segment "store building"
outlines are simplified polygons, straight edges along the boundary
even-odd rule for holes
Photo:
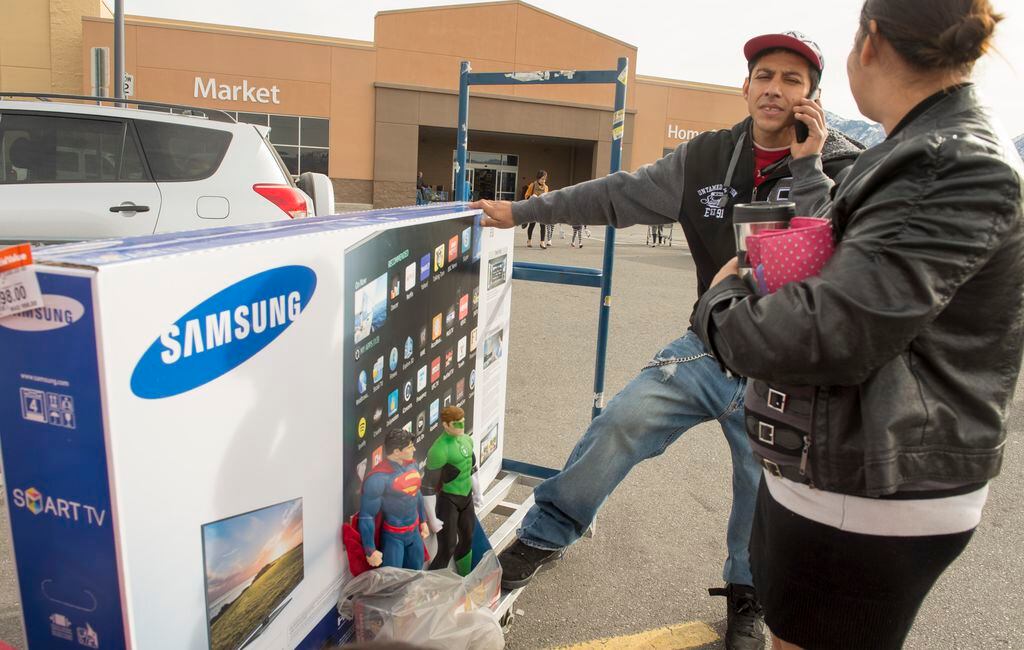
[[[379,12],[375,19],[374,42],[360,41],[133,16],[126,20],[126,72],[132,76],[133,98],[222,109],[244,121],[270,125],[272,140],[292,172],[315,171],[330,175],[338,202],[385,207],[414,203],[417,172],[431,185],[449,194],[453,185],[459,63],[469,59],[475,71],[527,71],[551,69],[611,69],[620,56],[630,59],[623,169],[635,169],[702,131],[728,127],[747,114],[738,88],[635,75],[638,48],[517,0],[490,3]],[[516,199],[539,168],[547,170],[553,189],[607,174],[611,150],[612,86],[475,86],[471,92],[468,172],[475,196]],[[109,94],[113,29],[109,9],[99,0],[29,0],[0,9],[0,90]],[[66,53],[77,42],[77,64]],[[33,42],[28,55],[18,45]]]

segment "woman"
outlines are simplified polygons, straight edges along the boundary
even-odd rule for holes
[[[576,247],[578,242],[578,247],[582,248],[583,229],[582,225],[575,225],[575,223],[572,227],[572,231],[571,246]]]
[[[973,63],[987,51],[998,20],[988,0],[866,0],[847,65],[851,89],[862,113],[884,125],[887,140],[862,154],[836,189],[821,172],[819,152],[825,132],[824,112],[809,100],[794,111],[812,134],[804,145],[793,144],[793,195],[802,214],[819,205],[831,216],[837,249],[820,274],[758,298],[736,274],[735,262],[724,267],[698,304],[694,328],[724,366],[750,379],[746,398],[748,435],[764,469],[750,545],[754,579],[777,648],[900,648],[928,591],[970,541],[987,497],[987,483],[999,473],[1004,445],[1006,414],[1020,370],[1024,327],[1024,204],[1020,161],[1005,138],[996,135],[970,81]]]
[[[537,196],[541,196],[549,191],[547,184],[547,172],[544,170],[538,170],[535,180],[527,188],[523,199],[527,199]],[[550,246],[551,233],[553,228],[544,224],[540,224],[540,248],[544,249]],[[532,222],[527,226],[528,243],[528,247],[532,247],[532,236],[534,229],[538,224]]]

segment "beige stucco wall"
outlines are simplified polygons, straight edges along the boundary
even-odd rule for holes
[[[619,56],[631,59],[627,108],[634,107],[635,90],[631,89],[637,57],[637,48],[526,4],[514,2],[496,3],[377,13],[375,24],[375,42],[378,51],[377,82],[458,90],[460,60],[470,60],[474,72],[579,69],[614,69]],[[614,89],[611,85],[535,86],[478,87],[483,92],[610,107],[614,105]]]
[[[374,43],[287,33],[129,16],[126,29],[126,70],[135,76],[136,97],[232,110],[330,117],[330,176],[361,196],[368,194],[371,182],[410,183],[417,163],[415,125],[454,126],[457,110],[451,91],[458,90],[459,61],[470,60],[475,71],[525,71],[547,69],[604,69],[614,66],[619,56],[629,57],[631,70],[627,97],[628,119],[623,167],[630,170],[656,159],[694,132],[729,127],[747,113],[738,89],[634,75],[637,48],[521,2],[507,1],[472,5],[380,12],[376,17]],[[473,87],[474,99],[488,95],[528,100],[511,103],[474,100],[470,129],[597,142],[590,157],[593,175],[605,174],[610,158],[610,112],[614,91],[611,85]],[[110,19],[85,16],[76,7],[96,5],[96,17],[107,11],[99,0],[23,0],[28,9],[16,12],[23,28],[14,28],[3,12],[11,13],[10,2],[0,2],[0,66],[0,84],[19,75],[33,83],[50,83],[51,33],[54,14],[77,15],[83,32],[79,41],[76,91],[89,91],[89,51],[92,46],[110,46],[113,30]],[[278,87],[280,104],[260,104],[195,96],[195,77],[220,83]],[[378,101],[381,85],[449,92],[419,92],[414,104]],[[33,38],[22,37],[27,22],[39,25]],[[64,73],[62,65],[61,84],[74,77]],[[565,110],[564,104],[578,105],[578,110]]]
[[[83,16],[98,16],[107,11],[101,0],[2,0],[0,4],[0,89],[11,91],[67,93],[76,93],[81,89],[83,69],[80,64]]]
[[[674,148],[700,132],[728,128],[746,117],[748,113],[740,88],[691,83],[641,76],[637,82],[638,114],[633,149],[633,161],[636,166],[652,162],[662,156],[664,150]]]
[[[331,150],[329,174],[332,178],[370,181],[373,177],[373,88],[376,52],[370,44],[349,41],[164,20],[132,17],[126,20],[126,71],[135,77],[135,96],[156,101],[185,104],[235,111],[326,117],[331,119]],[[277,103],[262,103],[205,96],[195,88],[197,76],[204,88],[211,78],[220,84],[276,88]],[[91,47],[108,43],[114,30],[111,20],[87,19],[84,23],[84,42],[80,53],[82,69],[88,70]],[[88,91],[89,79],[83,79],[83,90]]]

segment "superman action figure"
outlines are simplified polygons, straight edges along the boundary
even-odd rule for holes
[[[386,566],[418,570],[422,568],[425,559],[424,540],[429,534],[422,497],[420,493],[421,479],[414,457],[413,434],[401,429],[385,429],[385,460],[371,469],[363,481],[358,527],[366,560],[371,567]],[[380,550],[375,543],[378,521],[380,526],[379,537]]]

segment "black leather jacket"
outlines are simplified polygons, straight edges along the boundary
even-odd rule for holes
[[[1020,370],[1024,335],[1024,199],[1021,161],[1010,143],[996,134],[971,85],[941,97],[882,144],[863,152],[835,193],[830,212],[838,242],[836,252],[818,277],[787,285],[770,296],[758,297],[735,275],[703,294],[694,317],[695,330],[719,361],[737,374],[770,382],[817,386],[809,453],[816,488],[866,496],[983,482],[999,474],[1004,449],[1006,417]]]

